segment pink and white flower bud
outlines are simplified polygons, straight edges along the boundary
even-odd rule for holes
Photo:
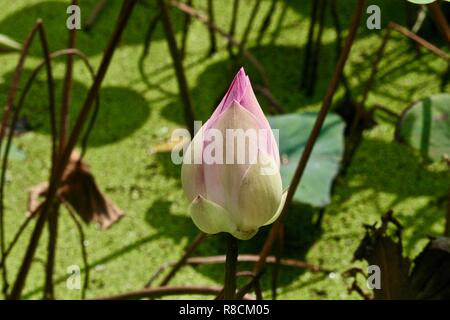
[[[210,234],[227,232],[239,239],[245,240],[253,237],[261,226],[274,222],[279,215],[284,204],[286,193],[283,193],[281,178],[279,170],[280,162],[278,146],[269,124],[257,100],[248,77],[242,67],[232,82],[227,93],[210,118],[197,133],[184,154],[182,170],[182,182],[185,193],[190,201],[189,212],[196,226],[204,232]]]

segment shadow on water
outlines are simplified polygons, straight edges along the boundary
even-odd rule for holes
[[[419,154],[407,146],[396,143],[373,139],[365,139],[361,144],[354,157],[346,175],[346,180],[354,182],[344,185],[339,184],[335,187],[340,195],[333,200],[333,211],[346,210],[348,200],[357,198],[361,194],[367,206],[375,208],[380,218],[388,209],[394,209],[396,216],[408,233],[408,239],[404,239],[404,246],[407,251],[414,247],[418,241],[433,233],[433,228],[437,225],[444,225],[446,210],[446,201],[450,185],[449,172],[444,170],[436,171],[428,168]],[[427,197],[430,199],[414,209],[395,210],[395,207],[405,207],[401,204],[416,198]],[[367,221],[369,224],[376,221]]]
[[[419,155],[406,146],[379,140],[365,139],[358,150],[348,170],[346,179],[358,183],[345,184],[337,183],[334,191],[340,195],[333,200],[333,211],[345,210],[348,200],[360,194],[370,194],[365,201],[378,212],[380,217],[386,210],[400,206],[406,201],[420,197],[430,197],[431,200],[412,211],[399,211],[395,213],[408,232],[408,237],[404,241],[405,249],[408,253],[419,241],[429,235],[436,224],[443,224],[446,206],[446,198],[450,184],[448,172],[430,170],[423,162]],[[317,222],[320,214],[319,210],[300,204],[294,204],[290,209],[285,224],[285,243],[283,257],[305,260],[310,249],[322,237],[322,227]],[[177,241],[187,235],[192,240],[197,230],[188,216],[176,216],[170,212],[170,206],[168,202],[162,212],[159,205],[153,206],[147,210],[147,221],[151,226],[160,231],[160,236],[169,237]],[[197,249],[194,256],[222,255],[225,251],[225,241],[221,235],[217,235],[210,238]],[[270,227],[263,227],[251,241],[240,241],[240,253],[257,254],[260,250],[269,231]],[[198,272],[218,282],[223,280],[223,265],[207,265],[194,267]],[[304,270],[282,267],[280,274],[280,286],[287,285],[294,281],[305,272]],[[264,289],[270,288],[271,269],[270,265],[263,280]],[[241,263],[238,270],[247,270],[252,268],[253,264],[249,263]],[[386,202],[386,194],[394,195]],[[351,255],[342,258],[351,261]],[[322,266],[329,269],[333,266]]]
[[[369,189],[373,194],[372,200],[382,215],[385,204],[380,204],[379,193],[395,194],[395,199],[389,206],[397,205],[410,198],[424,196],[440,197],[448,192],[449,182],[448,175],[429,171],[412,151],[403,146],[382,141],[366,139],[353,160],[348,173],[349,178],[356,178],[360,182],[355,186],[339,186],[342,204],[355,193]],[[304,48],[268,45],[249,49],[256,56],[267,70],[271,89],[286,111],[293,112],[321,100],[333,69],[335,59],[334,43],[323,47],[324,59],[320,66],[318,85],[315,95],[308,100],[298,89]],[[96,146],[114,142],[131,134],[143,124],[150,111],[144,99],[135,91],[118,87],[104,87],[100,93],[102,104],[97,124],[89,144]],[[42,17],[47,27],[52,50],[63,48],[67,42],[67,31],[65,27],[65,4],[50,1],[28,7],[0,21],[0,32],[14,36],[22,40],[37,18]],[[161,198],[149,207],[145,215],[145,222],[158,230],[158,234],[143,238],[113,252],[90,265],[94,265],[119,258],[124,254],[161,237],[167,237],[179,241],[186,237],[191,242],[198,232],[188,215],[175,215],[171,209],[171,202]],[[284,256],[304,260],[312,245],[322,236],[321,227],[315,224],[318,210],[304,205],[294,205],[287,216]],[[231,62],[222,61],[208,67],[197,81],[200,85],[191,90],[199,120],[206,120],[222,97],[237,69]],[[80,33],[80,48],[89,55],[98,54],[103,50],[119,10],[119,2],[112,2],[99,18],[95,27],[90,33]],[[32,91],[25,112],[34,130],[49,133],[45,83],[40,81]],[[142,32],[152,14],[143,8],[135,11],[130,22],[136,26],[125,30],[123,44],[141,44],[144,36]],[[434,223],[444,217],[435,214],[436,210],[423,209],[405,218],[402,223],[410,225],[414,219],[414,235],[422,235]],[[225,254],[225,243],[222,236],[218,235],[212,237],[199,247],[195,254],[199,256]],[[270,228],[264,226],[252,241],[240,242],[240,253],[258,253]],[[179,123],[183,122],[181,104],[178,98],[163,109],[163,116]],[[223,281],[223,265],[195,267],[197,271],[218,282]],[[179,167],[175,167],[166,155],[158,155],[157,160],[166,176],[179,177]],[[280,285],[289,284],[303,274],[303,270],[282,268]],[[400,1],[387,3],[379,0],[380,6],[389,5],[391,9],[383,11],[386,15],[383,21],[395,20],[388,17],[392,14],[398,16],[397,3],[401,6]],[[74,97],[85,97],[87,87],[76,82],[74,88]],[[261,83],[251,65],[243,63],[254,83]],[[82,11],[92,9],[93,1],[81,1]],[[355,1],[339,1],[346,13]],[[299,1],[285,1],[297,10],[310,10],[307,8],[300,8]],[[264,287],[269,288],[270,271],[268,267],[265,278]],[[263,109],[267,109],[267,101],[257,93]],[[72,118],[76,115],[80,101],[75,101]],[[159,27],[155,35],[156,39],[162,39],[162,31]],[[239,270],[249,269],[252,264],[241,264]],[[61,81],[57,79],[57,88],[61,89]],[[177,27],[183,19],[175,19]],[[32,51],[40,56],[40,51]],[[18,20],[22,26],[17,27]],[[348,24],[348,19],[343,22]]]
[[[290,210],[285,229],[286,234],[284,252],[284,257],[293,258],[303,260],[309,249],[321,235],[321,228],[312,223],[316,216],[317,210],[307,206],[296,204]],[[171,203],[164,200],[158,200],[147,210],[146,217],[146,222],[153,228],[159,231],[158,235],[161,237],[168,237],[178,242],[187,237],[190,243],[200,231],[194,225],[190,217],[186,215],[181,216],[172,214],[170,209]],[[226,251],[226,241],[223,234],[219,234],[210,237],[198,247],[192,256],[200,256],[223,255]],[[242,254],[258,254],[268,234],[270,227],[268,226],[260,229],[257,235],[250,241],[239,241],[239,252]],[[202,274],[220,283],[223,279],[223,264],[209,265],[196,266],[195,269]],[[305,271],[303,269],[284,268],[281,272],[280,285],[286,285],[293,281]],[[240,263],[238,270],[251,270],[253,263]],[[268,267],[267,273],[269,276],[271,267]]]
[[[3,19],[0,23],[0,32],[22,42],[28,33],[35,24],[37,19],[41,18],[46,29],[49,45],[51,51],[58,50],[67,47],[68,39],[68,30],[66,26],[66,21],[69,15],[66,12],[68,5],[67,3],[58,1],[47,1],[27,6]],[[99,54],[103,51],[110,37],[120,11],[121,1],[108,1],[105,7],[98,17],[93,26],[89,31],[83,30],[77,33],[77,47],[88,56]],[[139,45],[143,44],[146,30],[152,17],[157,13],[156,5],[151,1],[146,2],[138,2],[122,38],[122,45]],[[97,1],[80,0],[79,3],[81,14],[81,25],[88,19]],[[183,14],[174,10],[173,15],[174,29],[177,33],[182,28]],[[162,28],[157,28],[154,33],[153,40],[160,40],[164,38]],[[42,55],[40,46],[35,42],[30,53],[37,56]]]
[[[319,67],[319,77],[314,97],[306,98],[304,92],[299,89],[301,77],[301,63],[304,49],[290,46],[273,46],[269,45],[250,48],[249,50],[259,61],[266,71],[271,92],[279,102],[286,112],[295,112],[311,104],[320,102],[325,92],[327,83],[332,74],[334,63],[334,51],[325,44],[324,48],[324,56],[328,57]],[[197,119],[205,122],[219,103],[240,66],[229,60],[222,60],[207,67],[197,80],[198,86],[190,88]],[[163,109],[161,115],[180,124],[185,124],[182,111],[183,105],[179,96],[174,96]],[[263,110],[268,114],[270,110],[270,104],[266,97],[257,91],[256,87],[262,84],[261,78],[253,66],[244,60],[243,65],[252,82],[257,97]],[[293,66],[288,69],[284,66]]]
[[[123,139],[130,135],[141,127],[150,115],[150,108],[147,102],[140,94],[133,90],[124,87],[104,86],[100,91],[100,106],[96,122],[88,142],[88,146],[94,147],[109,144]],[[49,117],[48,106],[47,85],[44,79],[38,79],[34,84],[29,93],[22,112],[29,122],[31,129],[38,132],[42,132],[49,135],[51,131]],[[86,96],[87,92],[87,87],[82,83],[74,81],[73,92],[73,101],[70,112],[70,119],[72,119],[72,125],[78,114]],[[58,108],[62,92],[63,80],[59,79],[55,79],[56,105]],[[24,77],[28,79],[29,70],[24,70]]]

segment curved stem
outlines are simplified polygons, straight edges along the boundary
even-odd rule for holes
[[[262,24],[261,24],[258,35],[257,39],[257,43],[258,45],[260,44],[267,29],[269,28],[272,17],[276,9],[277,0],[272,0],[271,3],[269,10],[267,12]]]
[[[308,85],[311,63],[312,54],[314,42],[314,37],[316,22],[318,14],[319,4],[320,0],[312,1],[312,6],[311,10],[308,34],[306,46],[305,51],[305,56],[303,64],[302,76],[300,85],[300,89],[306,89]]]
[[[337,61],[339,59],[339,55],[341,51],[342,47],[342,29],[339,17],[339,10],[337,6],[337,0],[332,0],[330,4],[330,7],[331,15],[335,29],[336,35],[336,46],[337,50],[336,59]],[[345,92],[345,99],[350,102],[352,96],[351,91],[348,80],[345,74],[345,72],[343,72],[342,77],[342,85],[344,86]]]
[[[444,234],[445,237],[450,237],[450,192],[449,190],[448,199],[447,207],[446,224]]]
[[[47,258],[45,270],[45,280],[44,295],[44,299],[51,300],[55,300],[54,289],[54,285],[53,276],[55,268],[56,252],[58,229],[58,224],[59,210],[60,204],[56,202],[51,212],[48,221],[47,219],[49,233],[47,254]]]
[[[224,300],[234,300],[236,293],[236,271],[237,267],[238,247],[238,240],[230,234],[226,234],[227,240],[227,248],[225,268],[224,296]]]
[[[95,6],[92,11],[88,17],[84,26],[84,30],[87,31],[88,31],[91,29],[100,13],[103,11],[107,3],[107,0],[99,0],[95,5]]]
[[[208,55],[209,56],[211,56],[217,52],[217,48],[215,31],[210,25],[208,29],[209,29],[210,44],[210,49]],[[214,11],[213,0],[209,0],[207,1],[207,5],[209,19],[213,25],[214,23],[215,25]]]
[[[145,34],[143,50],[141,57],[139,59],[139,63],[142,64],[149,53],[151,44],[152,38],[157,26],[159,21],[161,20],[161,16],[160,12],[157,12],[152,18],[150,21],[149,25]]]
[[[95,298],[95,300],[128,300],[132,299],[153,298],[158,298],[163,296],[174,295],[194,294],[209,295],[216,295],[220,293],[222,289],[221,287],[201,286],[176,286],[172,287],[168,286],[153,288],[148,288],[140,290],[112,296],[105,297]],[[251,301],[251,297],[247,295],[243,298]]]
[[[15,109],[11,123],[11,127],[14,128],[18,120],[19,116],[29,92],[35,79],[47,62],[43,61],[32,71],[21,93],[19,100]],[[94,79],[95,73],[86,56],[82,52],[77,49],[64,49],[62,50],[56,51],[50,54],[50,59],[54,59],[66,55],[74,55],[82,59],[88,70]],[[0,269],[4,268],[5,261],[30,221],[32,217],[36,215],[36,212],[30,214],[19,228],[13,239],[1,258],[0,261]],[[10,130],[7,137],[2,162],[2,170],[0,176],[0,190],[4,190],[6,167],[10,148],[11,148],[14,131]],[[89,130],[87,130],[83,141],[87,140]],[[86,143],[82,143],[82,150],[86,149],[83,146]],[[39,205],[39,210],[42,208]]]
[[[175,0],[170,0],[170,5],[176,8],[185,13],[190,15],[207,26],[211,26],[214,30],[226,40],[230,46],[235,46],[240,49],[242,43],[239,42],[222,29],[217,26],[209,21],[208,17],[199,11],[180,2]],[[242,56],[250,62],[255,68],[261,78],[262,81],[267,88],[269,87],[269,82],[267,74],[264,67],[262,65],[256,58],[256,57],[243,47],[242,48]]]
[[[280,229],[278,235],[276,252],[275,259],[275,264],[272,270],[272,299],[275,300],[277,299],[277,293],[278,281],[280,269],[284,246],[284,224],[280,224]]]
[[[439,2],[436,1],[427,5],[430,10],[433,19],[448,46],[450,46],[450,28],[448,24],[447,20],[440,6]]]
[[[232,13],[232,17],[229,31],[229,35],[232,39],[233,38],[235,33],[236,27],[237,18],[239,7],[239,0],[234,0],[233,2]],[[232,58],[234,54],[233,53],[233,44],[230,42],[228,42],[228,46],[227,46],[230,58]]]
[[[182,60],[184,60],[186,52],[187,43],[189,30],[192,20],[191,16],[187,14],[185,14],[184,19],[182,31],[182,35],[180,53]],[[187,0],[186,4],[192,7],[192,4],[193,0]]]
[[[51,63],[51,59],[47,37],[45,29],[41,20],[39,20],[39,24],[38,31],[40,41],[43,53],[47,76],[47,84],[49,107],[50,120],[51,134],[51,144],[52,152],[51,156],[52,164],[52,170],[51,174],[53,174],[54,169],[57,159],[57,139],[56,116],[55,99],[54,84]]]
[[[19,269],[13,289],[9,297],[11,299],[19,299],[21,296],[38,243],[46,219],[55,200],[58,188],[71,154],[78,140],[87,118],[97,97],[99,90],[113,55],[136,2],[136,0],[131,0],[123,3],[121,13],[105,52],[96,75],[95,80],[89,91],[83,106],[78,116],[63,153],[56,166],[55,174],[51,178],[47,196],[44,202],[41,214],[38,219],[36,226],[31,236],[28,248],[21,266]]]
[[[7,257],[11,251],[14,247],[21,235],[28,225],[32,218],[31,214],[30,216],[26,217],[25,221],[23,222],[14,236],[13,239],[7,248],[6,248],[3,259],[0,260],[0,269],[2,269],[4,265],[4,261]]]
[[[82,225],[78,220],[69,204],[63,203],[65,206],[76,227],[79,234],[80,247],[81,249],[82,256],[84,267],[85,277],[83,285],[81,292],[81,297],[84,301],[85,298],[89,283],[89,266],[87,252],[85,245],[85,236]]]
[[[184,105],[184,114],[186,125],[191,135],[194,136],[194,126],[195,114],[193,106],[192,99],[188,84],[179,49],[177,47],[176,39],[175,39],[172,22],[169,13],[165,0],[157,0],[161,15],[164,31],[171,56],[178,84],[181,99]]]
[[[13,106],[20,80],[24,64],[30,47],[35,35],[40,27],[41,23],[39,20],[30,32],[29,32],[22,48],[18,63],[15,69],[13,77],[8,93],[7,100],[0,127],[0,150],[2,150],[2,143],[11,114],[13,111]],[[4,188],[1,186],[0,193],[0,248],[1,258],[4,264],[5,263],[5,239],[4,216]],[[2,274],[2,280],[3,284],[2,293],[6,296],[8,288],[8,284],[6,264],[3,265]],[[2,167],[2,176],[6,170],[6,167]],[[13,131],[14,127],[10,125],[10,131]],[[7,157],[7,153],[5,149],[5,154]]]
[[[317,80],[317,76],[319,65],[319,60],[322,44],[322,38],[324,29],[326,8],[327,4],[326,0],[319,1],[319,20],[318,31],[316,41],[314,47],[314,51],[312,55],[311,67],[310,74],[308,78],[308,85],[306,93],[306,96],[311,97],[314,95]]]
[[[251,30],[257,14],[261,3],[261,0],[256,0],[251,13],[241,41],[240,43],[238,55],[239,59],[242,55],[245,47]]]
[[[358,0],[355,8],[349,33],[330,82],[318,116],[312,131],[310,135],[297,167],[289,189],[286,201],[281,214],[277,221],[273,224],[261,251],[259,260],[256,264],[254,270],[255,274],[260,274],[264,269],[266,258],[270,253],[273,244],[278,234],[280,226],[288,211],[289,206],[292,202],[294,194],[300,182],[312,151],[320,132],[331,105],[335,93],[339,83],[356,35],[364,10],[365,0]],[[240,294],[242,294],[249,291],[245,291]]]
[[[175,275],[181,267],[185,264],[187,259],[198,246],[207,238],[207,234],[200,232],[196,237],[192,243],[187,247],[184,254],[180,259],[173,267],[169,274],[164,278],[160,284],[160,286],[163,286],[168,284],[169,282]],[[149,287],[151,285],[151,281],[150,280],[145,287]]]
[[[59,154],[62,153],[65,146],[68,133],[69,123],[69,112],[71,101],[72,96],[73,78],[73,65],[74,57],[68,54],[66,62],[66,71],[64,81],[60,118],[59,147]],[[74,48],[76,44],[76,28],[72,28],[69,32],[68,48]],[[78,5],[78,0],[72,0],[71,5]]]

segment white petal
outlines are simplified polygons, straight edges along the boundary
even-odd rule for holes
[[[269,156],[264,153],[259,152],[258,163],[253,165],[249,168],[242,181],[239,190],[239,211],[235,214],[239,217],[236,221],[239,230],[243,231],[256,229],[262,226],[272,219],[279,209],[282,198],[282,183],[280,173],[274,160]]]
[[[223,208],[217,204],[204,198],[200,195],[198,195],[189,206],[189,212],[196,226],[202,231],[209,234],[214,234],[224,232],[232,233],[236,231],[236,226],[232,220],[230,214]]]
[[[202,160],[203,144],[203,126],[196,134],[186,150],[183,159],[183,163],[181,171],[181,179],[183,188],[189,200],[191,201],[198,195],[205,195],[206,193],[205,189],[203,169],[201,164]]]
[[[249,148],[248,139],[241,141],[242,145],[238,143],[238,139],[235,135],[227,139],[227,130],[238,130],[241,133],[255,134],[257,137],[258,128],[258,124],[253,115],[235,101],[232,105],[219,117],[211,129],[219,130],[222,134],[222,138],[225,140],[223,144],[224,148],[222,164],[203,165],[204,177],[207,195],[206,198],[219,204],[234,214],[237,208],[238,190],[243,177],[250,165],[250,161],[248,161],[249,149],[253,149],[254,158],[256,158],[258,150],[257,147],[257,141],[252,141],[257,148]],[[238,162],[238,152],[244,155],[244,161]],[[226,154],[231,155],[227,165]],[[239,132],[233,131],[234,134]]]
[[[277,211],[273,217],[263,225],[266,225],[264,226],[269,225],[276,221],[280,215],[284,207],[288,191],[287,189],[283,192],[282,196],[279,207],[278,207]]]
[[[231,233],[235,238],[242,240],[248,240],[252,238],[258,231],[258,229],[253,229],[255,230],[249,230],[245,231],[237,230],[236,231]]]

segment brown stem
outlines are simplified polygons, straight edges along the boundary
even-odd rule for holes
[[[178,266],[177,271],[185,265],[197,266],[200,265],[207,265],[220,264],[225,263],[226,259],[226,255],[220,255],[216,256],[196,257],[188,257],[181,263],[181,259],[176,262],[169,262],[162,265],[155,271],[151,278],[147,283],[145,287],[150,287],[153,281],[160,275],[169,267]],[[284,267],[290,267],[304,269],[314,273],[329,273],[329,270],[318,265],[311,264],[303,261],[293,259],[281,258],[280,261],[280,265]],[[238,255],[238,262],[259,262],[259,255],[243,254]],[[266,259],[266,264],[276,264],[276,256],[268,256]]]
[[[51,128],[52,144],[52,151],[51,155],[52,163],[52,176],[53,174],[53,168],[55,167],[57,154],[56,127],[56,120],[55,99],[52,73],[50,53],[49,50],[48,43],[44,27],[42,21],[38,20],[37,24],[36,24],[41,46],[43,50],[44,59],[47,73],[47,85],[48,89],[49,109]],[[1,181],[2,191],[2,202],[3,200],[3,192],[4,180],[2,176],[2,183]],[[3,272],[6,273],[6,261],[3,261],[4,266],[3,268]],[[5,170],[6,168],[6,160],[4,159]],[[4,286],[4,294],[6,294],[6,290]],[[9,140],[9,144],[12,142]],[[7,283],[4,285],[7,286]],[[31,260],[30,263],[31,266]]]
[[[68,133],[69,125],[69,110],[71,102],[72,95],[73,79],[73,65],[74,57],[71,55],[67,55],[66,66],[66,71],[64,81],[62,97],[62,101],[60,119],[60,125],[59,150],[59,154],[62,154],[65,146]],[[72,28],[69,32],[68,48],[74,48],[76,43],[76,28]],[[72,0],[72,5],[77,5],[78,1],[76,0]]]
[[[379,104],[375,104],[371,109],[370,111],[372,114],[376,112],[377,111],[381,111],[387,115],[395,119],[395,122],[399,121],[400,115],[391,110],[384,106]]]
[[[448,47],[450,48],[450,27],[448,24],[447,19],[443,13],[441,9],[440,5],[438,1],[428,4],[428,8],[430,9],[432,18],[434,22],[437,26]],[[441,83],[441,91],[444,92],[446,84],[447,84],[450,72],[450,63],[443,76]]]
[[[450,55],[430,43],[424,39],[418,36],[413,32],[402,26],[392,22],[389,24],[389,28],[394,30],[409,38],[412,41],[418,44],[417,47],[421,46],[443,59],[450,61]],[[439,11],[435,12],[435,16],[437,16],[436,20],[441,26],[440,30],[443,34],[444,38],[446,37],[446,30],[449,29],[445,16],[443,20],[439,17],[440,10],[438,6]],[[441,83],[441,91],[445,91],[445,87],[448,80],[448,76],[450,72],[450,64],[449,62],[449,66],[443,76]],[[450,48],[450,42],[447,41],[447,43]]]
[[[233,3],[232,11],[232,15],[230,27],[229,32],[228,34],[230,38],[233,38],[235,34],[237,19],[238,12],[239,8],[239,0],[234,0]],[[230,40],[228,43],[228,50],[230,58],[234,57],[233,56],[233,44]]]
[[[406,28],[393,22],[390,22],[388,26],[389,28],[398,32],[416,42],[423,47],[445,60],[449,61],[450,59],[450,55],[445,52],[414,33],[409,30]]]
[[[354,280],[351,287],[349,288],[349,292],[355,291],[357,293],[365,300],[371,300],[374,298],[369,294],[364,292],[361,287],[357,284],[356,280]]]
[[[196,294],[201,295],[216,295],[220,293],[222,289],[221,287],[203,286],[162,286],[164,287],[152,288],[147,288],[122,294],[115,295],[106,297],[99,297],[94,300],[128,300],[132,299],[153,298],[157,298],[165,296],[174,295]],[[249,300],[253,300],[251,296],[248,295],[243,298]]]
[[[256,19],[256,16],[258,12],[261,2],[261,0],[256,0],[251,12],[250,16],[245,29],[244,32],[239,48],[238,57],[242,57],[243,51],[247,43],[253,24]]]
[[[24,64],[31,44],[34,37],[43,22],[39,20],[28,34],[22,47],[18,63],[15,69],[13,77],[8,92],[5,108],[4,108],[2,120],[0,128],[0,146],[6,131],[7,126],[10,119],[13,108],[15,98],[19,84]]]
[[[304,89],[307,88],[309,79],[310,71],[311,64],[312,50],[314,43],[314,32],[318,13],[319,3],[322,0],[316,0],[312,2],[311,15],[309,28],[306,47],[305,50],[305,56],[303,65],[303,69],[302,78],[300,84],[300,88]]]
[[[53,204],[63,173],[74,148],[83,128],[85,122],[98,93],[103,79],[105,75],[114,52],[119,42],[122,33],[128,21],[128,19],[137,0],[130,0],[123,3],[122,10],[114,31],[106,50],[101,63],[94,82],[89,91],[84,104],[75,123],[73,130],[70,136],[66,147],[61,157],[56,166],[55,174],[52,175],[47,196],[44,202],[42,212],[38,219],[36,226],[33,232],[23,261],[16,278],[13,289],[9,298],[12,299],[20,299],[21,295],[37,246],[46,219],[47,219],[50,209]]]
[[[11,127],[14,128],[16,124],[25,101],[31,87],[38,74],[46,64],[45,61],[35,67],[22,90],[20,98],[14,111],[13,117],[11,121]],[[93,69],[86,57],[83,53],[76,49],[65,49],[63,50],[57,51],[50,54],[50,58],[53,59],[65,55],[75,55],[81,58],[89,70],[91,74],[94,74]],[[6,258],[20,237],[31,219],[36,213],[30,213],[30,216],[26,218],[25,222],[20,226],[11,243],[5,251],[4,257],[2,257],[0,264],[0,270],[3,266]],[[7,166],[8,157],[12,142],[14,131],[10,130],[7,138],[2,161],[2,168],[6,168]],[[1,169],[0,185],[0,189],[4,191],[5,181],[5,177],[6,169]],[[40,210],[43,207],[39,206],[36,211]]]
[[[106,5],[107,1],[108,0],[98,0],[96,4],[91,13],[87,19],[85,24],[84,27],[86,31],[90,30],[90,29],[94,24],[96,20],[99,15],[103,10]]]
[[[185,253],[184,254],[180,259],[173,267],[169,274],[161,281],[160,286],[164,286],[168,284],[169,282],[175,275],[178,271],[185,263],[188,258],[204,240],[206,240],[207,236],[208,235],[202,232],[201,231],[196,237],[192,243],[185,249]]]
[[[257,301],[258,300],[263,300],[263,298],[260,282],[261,281],[257,280],[255,281],[254,282],[254,289]]]
[[[258,92],[265,96],[270,104],[273,108],[276,113],[285,113],[285,111],[281,105],[278,101],[273,95],[268,88],[258,85],[254,85],[254,89]]]
[[[311,69],[310,74],[308,78],[308,85],[306,93],[307,96],[312,97],[314,94],[315,89],[317,80],[317,75],[319,64],[319,59],[321,56],[320,52],[322,45],[322,37],[324,28],[325,18],[326,7],[327,3],[326,0],[319,0],[320,13],[319,14],[319,27],[317,36],[315,44],[314,52],[312,56]]]
[[[2,143],[13,109],[14,102],[22,73],[23,68],[31,43],[41,24],[39,20],[28,34],[22,47],[18,63],[15,69],[11,84],[9,88],[0,128],[0,150],[2,150]],[[2,169],[2,180],[0,192],[0,248],[1,260],[3,261],[2,278],[3,285],[2,290],[3,294],[6,296],[8,288],[7,270],[5,260],[5,244],[4,209],[4,182],[6,170],[6,165]],[[10,131],[14,131],[14,127],[10,127]],[[7,152],[5,150],[5,156],[7,156]]]
[[[419,45],[425,48],[431,52],[444,59],[450,62],[450,55],[438,48],[409,30],[408,29],[393,22],[390,22],[387,29],[377,53],[374,61],[371,68],[371,73],[369,78],[364,89],[363,96],[360,104],[358,108],[356,108],[356,113],[351,126],[350,131],[350,136],[354,136],[359,122],[362,117],[362,113],[366,105],[367,100],[369,94],[373,87],[378,70],[379,65],[385,53],[387,44],[391,37],[391,30],[396,31],[410,39]],[[395,113],[391,115],[397,116]],[[345,157],[348,159],[348,156]]]
[[[183,60],[184,60],[186,52],[187,43],[189,28],[192,20],[190,15],[186,14],[185,14],[184,18],[183,27],[182,38],[181,42],[180,55]],[[187,0],[186,3],[187,5],[192,7],[193,3],[193,0]]]
[[[447,208],[446,225],[445,227],[444,236],[449,237],[450,237],[450,193],[449,191],[448,197]]]
[[[365,85],[362,99],[360,104],[354,104],[355,108],[355,114],[351,123],[349,130],[348,139],[345,152],[344,159],[344,163],[349,164],[355,151],[361,140],[362,132],[357,130],[361,124],[361,120],[366,112],[366,104],[369,94],[373,87],[378,71],[379,65],[381,61],[384,56],[387,44],[390,39],[391,35],[391,29],[387,28],[381,44],[378,50],[374,61],[371,67],[371,72],[368,80]]]
[[[43,230],[43,227],[45,223],[47,216],[42,214],[42,211],[36,222],[35,227],[31,236],[27,250],[23,259],[22,264],[20,268],[12,289],[11,293],[7,299],[16,300],[20,299],[21,295],[29,270],[31,266],[36,248]]]
[[[1,261],[0,259],[0,269],[3,268],[4,262],[16,244],[21,235],[28,225],[32,218],[31,214],[30,216],[26,217],[24,222],[23,222],[14,236],[13,239],[5,251],[4,257]]]
[[[283,22],[286,21],[286,16],[288,12],[289,6],[288,2],[284,1],[281,1],[282,5],[281,13],[279,15],[277,19],[277,21],[271,36],[270,43],[272,45],[274,45],[281,32],[283,28]]]
[[[379,65],[384,55],[387,44],[390,38],[391,29],[389,27],[385,32],[382,42],[376,54],[376,56],[371,68],[371,72],[368,80],[364,89],[363,96],[361,101],[361,105],[364,109],[369,94],[373,86],[378,70]]]
[[[224,300],[234,300],[236,293],[236,275],[237,269],[238,247],[238,241],[235,237],[230,234],[226,234],[227,240],[227,249],[225,265],[225,269],[224,292]]]
[[[51,63],[51,59],[48,42],[45,29],[42,22],[38,30],[39,33],[39,37],[43,51],[44,59],[46,68],[48,93],[49,111],[50,116],[51,138],[52,143],[51,145],[52,151],[51,155],[52,165],[52,170],[51,175],[55,174],[54,173],[54,169],[56,166],[58,154],[57,128],[56,121],[56,115],[54,86],[52,70]]]
[[[219,34],[230,44],[236,47],[241,47],[240,43],[223,30],[214,24],[209,21],[208,17],[193,8],[188,6],[184,3],[178,2],[180,1],[171,0],[170,4],[174,7],[185,13],[190,15],[207,26],[210,26]],[[266,72],[264,68],[261,64],[250,52],[243,48],[243,52],[242,54],[255,68],[259,74],[265,86],[269,88],[269,83],[268,78]]]
[[[273,15],[276,10],[276,5],[278,0],[272,0],[271,3],[269,10],[267,12],[262,24],[261,25],[258,34],[257,43],[260,44],[262,40],[267,29],[269,28],[272,18]]]
[[[236,277],[254,277],[255,275],[253,271],[248,271],[248,270],[246,271],[242,271],[236,272]]]
[[[283,252],[284,244],[284,234],[285,236],[284,229],[284,224],[280,224],[280,229],[278,235],[276,252],[275,259],[275,264],[272,271],[272,299],[275,300],[277,299],[277,292],[278,280]]]
[[[253,280],[254,284],[253,283],[253,288],[256,296],[256,300],[263,300],[262,292],[259,279],[255,280]],[[252,271],[241,271],[236,273],[236,277],[246,277],[255,278],[257,275]],[[222,299],[221,295],[220,297],[219,296],[220,300]]]
[[[54,283],[53,278],[55,262],[57,241],[59,209],[60,205],[59,203],[56,203],[53,208],[49,216],[48,223],[49,236],[48,241],[48,246],[47,259],[45,271],[45,280],[44,295],[44,299],[51,300],[55,300],[54,289]]]
[[[448,24],[447,20],[441,9],[439,2],[440,1],[436,1],[427,5],[431,13],[433,19],[444,39],[447,43],[447,44],[450,48],[450,28]]]
[[[315,143],[319,135],[327,114],[329,110],[340,79],[345,66],[354,41],[363,12],[364,0],[358,0],[352,21],[351,27],[347,38],[329,85],[316,121],[306,144],[288,191],[286,202],[277,224],[277,228],[287,213],[287,210],[291,203],[295,192],[299,184]]]
[[[337,0],[332,0],[330,5],[330,9],[332,18],[334,24],[336,35],[336,48],[337,52],[336,56],[336,60],[339,59],[339,56],[342,49],[342,29],[339,17],[339,12],[337,4]],[[346,78],[345,71],[344,71],[342,75],[342,79],[341,80],[343,85],[345,89],[345,97],[348,102],[351,98],[351,92],[347,77]]]
[[[255,283],[259,282],[264,272],[264,270],[263,270],[259,273],[255,273],[253,270],[252,275],[253,275],[250,281],[246,284],[239,290],[238,291],[236,295],[236,300],[240,300],[244,298],[248,293],[249,292],[254,288]]]
[[[330,271],[317,265],[315,265],[299,260],[282,258],[280,261],[281,266],[290,267],[305,269],[311,272],[324,272],[326,273]],[[217,255],[219,256],[199,257],[191,257],[186,260],[186,264],[193,265],[204,265],[221,263],[225,263],[225,255]],[[243,254],[238,256],[238,262],[259,262],[259,256],[250,254]],[[267,256],[265,262],[269,264],[276,264],[276,256]]]
[[[161,14],[159,12],[154,15],[150,21],[149,25],[145,34],[145,36],[143,50],[142,54],[139,60],[140,63],[143,63],[144,60],[147,56],[150,50],[150,48],[152,37],[156,29],[157,25],[161,18]]]
[[[349,33],[329,85],[316,121],[304,149],[290,186],[288,192],[285,204],[279,218],[272,226],[269,234],[260,253],[260,258],[254,268],[256,274],[261,273],[265,265],[265,261],[271,250],[274,241],[279,231],[280,226],[287,213],[288,209],[292,202],[294,194],[299,184],[315,143],[320,133],[321,129],[331,105],[332,101],[340,80],[355,38],[364,10],[364,6],[365,0],[358,0],[353,16]]]
[[[163,24],[165,34],[175,71],[176,75],[181,98],[183,102],[184,106],[184,111],[185,121],[191,136],[194,136],[194,126],[195,116],[191,97],[182,61],[179,50],[177,48],[176,40],[175,40],[173,28],[170,18],[167,6],[165,0],[158,0],[158,4],[161,12],[161,16]]]
[[[85,244],[85,240],[86,238],[83,229],[82,225],[78,220],[75,215],[72,208],[71,209],[70,205],[65,205],[76,227],[79,234],[80,245],[82,256],[83,263],[84,267],[85,276],[83,286],[81,292],[81,299],[85,299],[89,283],[89,277],[90,273],[89,270],[89,266],[87,252]]]
[[[209,28],[210,45],[210,49],[208,55],[211,56],[215,53],[217,52],[217,48],[215,32],[214,29],[213,29],[210,24]],[[214,11],[213,0],[208,0],[207,3],[207,7],[208,11],[209,21],[211,21],[211,24],[215,24]]]

